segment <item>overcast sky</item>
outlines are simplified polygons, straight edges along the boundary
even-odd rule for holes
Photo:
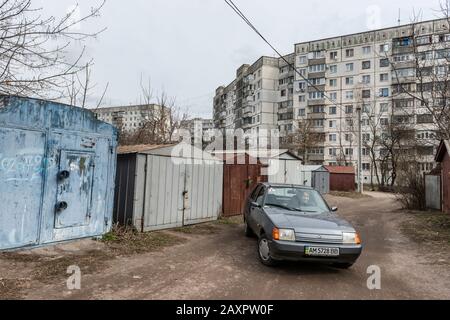
[[[234,78],[236,69],[243,63],[252,63],[262,55],[275,55],[222,0],[107,0],[101,16],[90,23],[85,23],[80,27],[85,31],[108,27],[96,40],[88,43],[87,57],[94,58],[93,81],[98,84],[96,95],[101,95],[102,88],[109,82],[105,105],[125,105],[138,102],[140,77],[150,78],[154,91],[164,90],[170,95],[176,97],[179,104],[193,116],[211,117],[213,93],[218,86],[228,84]],[[396,26],[400,7],[402,23],[408,23],[413,12],[421,10],[423,19],[434,19],[437,15],[438,0],[403,0],[399,1],[381,0],[367,2],[360,0],[323,0],[319,1],[281,0],[235,0],[235,2],[269,40],[284,54],[293,52],[295,43],[369,30],[374,28]],[[60,16],[66,13],[76,2],[68,0],[36,0],[48,13]],[[78,0],[82,15],[86,14],[95,1],[89,0]]]

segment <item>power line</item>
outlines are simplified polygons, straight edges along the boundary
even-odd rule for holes
[[[338,107],[342,111],[344,110],[343,107],[348,104],[339,103],[335,100],[328,96],[325,91],[319,88],[307,78],[299,71],[297,69],[294,64],[291,63],[269,42],[253,24],[238,7],[232,0],[224,0],[227,5],[252,29],[276,54],[306,82],[309,86],[322,93],[324,98],[332,103],[332,105]],[[375,91],[371,97],[375,98]]]
[[[319,92],[321,92],[326,99],[336,106],[339,105],[342,107],[342,104],[337,104],[336,101],[327,96],[325,92],[319,88],[314,84],[295,68],[295,65],[291,63],[269,42],[251,22],[242,12],[232,0],[224,0],[227,5],[231,7],[236,14],[243,19],[246,24],[250,26],[251,29],[255,31],[259,36],[278,56],[304,80],[306,81],[309,86],[315,89]]]

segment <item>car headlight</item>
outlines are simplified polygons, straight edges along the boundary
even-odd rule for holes
[[[289,241],[295,241],[295,231],[291,229],[281,229],[275,228],[273,229],[273,233],[272,235],[274,240]]]
[[[343,243],[346,244],[361,244],[361,242],[360,238],[358,234],[354,232],[344,232],[343,235]]]

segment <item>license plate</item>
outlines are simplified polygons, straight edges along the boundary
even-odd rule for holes
[[[316,247],[315,247],[306,247],[305,250],[305,254],[309,256],[339,256],[339,248]]]

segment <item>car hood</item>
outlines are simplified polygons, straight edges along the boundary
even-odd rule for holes
[[[312,233],[335,234],[340,234],[343,232],[355,232],[355,229],[345,220],[330,212],[326,212],[319,214],[310,214],[290,211],[279,208],[270,208],[266,207],[265,210],[272,222],[279,228],[285,228],[294,229],[296,233]]]

